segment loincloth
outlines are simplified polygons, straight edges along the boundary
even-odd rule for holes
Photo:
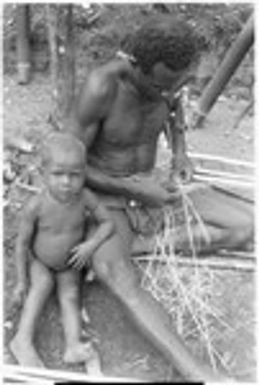
[[[230,204],[229,200],[233,201],[237,198],[226,196],[225,192],[218,191],[215,187],[206,185],[202,183],[193,183],[183,187],[182,195],[173,202],[160,208],[148,206],[138,201],[133,200],[129,200],[123,196],[118,196],[99,193],[97,195],[104,205],[110,210],[120,210],[124,212],[128,219],[130,224],[131,230],[138,235],[148,237],[157,234],[164,229],[165,226],[168,226],[168,216],[172,222],[171,226],[184,231],[185,226],[194,226],[199,222],[205,221],[212,224],[211,216],[217,219],[218,223],[214,223],[215,226],[220,226],[221,218],[217,218],[217,213],[213,209],[217,203],[226,202]]]
[[[162,207],[160,208],[148,206],[140,202],[133,200],[127,200],[125,197],[98,193],[97,195],[100,200],[109,210],[114,211],[123,211],[127,217],[129,221],[131,230],[137,235],[145,237],[151,237],[163,230],[165,223],[165,213],[169,212],[172,217],[175,223],[181,224],[185,221],[184,216],[184,212],[180,200],[169,206]]]

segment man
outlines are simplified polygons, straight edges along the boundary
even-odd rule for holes
[[[85,142],[89,154],[86,175],[86,184],[95,191],[109,209],[116,227],[116,234],[96,252],[92,259],[93,268],[97,276],[121,301],[127,309],[129,314],[146,336],[183,375],[188,380],[212,380],[217,378],[210,369],[199,363],[190,354],[178,336],[172,332],[168,316],[162,308],[151,296],[141,288],[131,260],[134,230],[141,231],[136,225],[133,210],[144,207],[152,215],[152,207],[161,207],[176,200],[177,194],[174,181],[168,188],[157,183],[147,175],[154,168],[158,138],[171,111],[171,103],[162,92],[170,90],[170,94],[175,94],[190,77],[198,55],[198,39],[191,27],[184,22],[175,20],[171,16],[152,20],[146,24],[124,42],[123,48],[127,53],[124,58],[120,58],[92,71],[83,87],[75,111],[78,124],[73,126],[73,133]],[[201,214],[209,227],[211,243],[202,245],[208,250],[228,243],[232,246],[242,243],[248,235],[241,232],[249,225],[251,229],[251,219],[245,210],[240,210],[229,199],[211,202],[210,198],[204,200],[206,206],[211,205],[209,213],[201,207]],[[175,141],[173,159],[175,173],[179,175],[188,174],[189,162],[184,153],[183,131],[177,128],[172,131]],[[197,239],[202,238],[198,228],[193,230]],[[179,249],[187,240],[179,239]]]

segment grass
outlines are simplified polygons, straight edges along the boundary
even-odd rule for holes
[[[189,347],[202,359],[208,360],[215,372],[223,368],[228,375],[233,376],[238,375],[238,365],[234,358],[235,353],[230,348],[227,342],[229,336],[236,335],[239,331],[240,325],[228,317],[225,310],[224,297],[219,301],[215,300],[221,284],[222,286],[222,276],[227,273],[217,271],[207,266],[198,266],[197,249],[199,245],[195,244],[192,224],[195,223],[199,228],[202,235],[202,242],[209,243],[210,239],[206,226],[196,209],[192,201],[184,192],[183,187],[179,186],[182,193],[182,209],[184,216],[184,224],[179,227],[176,214],[169,208],[164,209],[164,228],[156,234],[155,246],[152,255],[144,256],[137,260],[137,264],[142,272],[142,286],[152,294],[165,308],[170,315],[174,326],[178,333]],[[183,267],[179,262],[179,255],[176,251],[174,243],[175,234],[180,231],[187,231],[189,243],[188,247],[193,263],[191,267]],[[246,368],[244,372],[250,370]]]

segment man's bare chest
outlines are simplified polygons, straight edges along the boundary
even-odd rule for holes
[[[166,104],[163,100],[155,101],[147,101],[141,100],[128,93],[122,89],[113,104],[108,116],[103,123],[102,128],[102,138],[110,143],[122,145],[126,146],[153,140],[159,135],[168,116],[168,108]]]

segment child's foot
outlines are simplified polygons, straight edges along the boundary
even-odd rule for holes
[[[18,337],[15,337],[11,342],[9,348],[10,346],[10,350],[20,365],[30,367],[40,367],[44,368],[44,365],[32,344],[28,343],[27,341],[21,340],[20,341]]]
[[[74,346],[69,348],[65,351],[63,359],[65,363],[69,363],[72,364],[77,363],[81,363],[87,361],[91,355],[92,349],[92,347],[90,343],[78,343],[78,344]]]

